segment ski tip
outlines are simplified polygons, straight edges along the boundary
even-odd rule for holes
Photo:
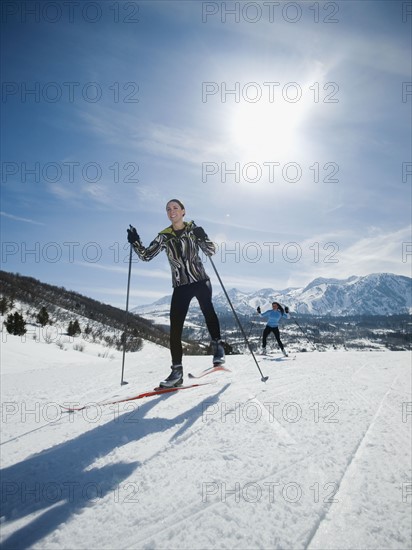
[[[213,371],[222,371],[231,372],[231,370],[224,365],[222,364],[214,364],[212,368],[215,370]]]
[[[199,375],[195,375],[191,373],[188,373],[188,378],[192,379],[201,378],[209,374],[216,372],[222,371],[231,372],[228,368],[221,363],[215,363],[217,364],[213,364],[213,366],[202,371]]]
[[[69,413],[73,414],[74,413],[82,410],[86,407],[72,408],[66,407],[62,405],[60,405],[60,407],[62,410],[62,412]]]

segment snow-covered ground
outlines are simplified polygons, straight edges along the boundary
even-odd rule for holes
[[[2,346],[1,391],[2,395],[1,442],[2,489],[1,540],[3,548],[75,549],[79,548],[188,549],[406,549],[411,547],[412,521],[411,443],[412,408],[411,387],[411,355],[407,352],[319,352],[297,354],[296,359],[284,360],[277,354],[259,358],[261,370],[270,379],[264,384],[250,355],[227,357],[231,373],[217,373],[200,380],[211,384],[175,393],[104,407],[97,405],[75,413],[62,412],[58,404],[83,404],[131,396],[150,389],[169,373],[169,351],[147,342],[142,351],[126,356],[125,377],[129,384],[121,386],[121,352],[99,357],[98,350],[87,344],[82,352],[66,347],[8,335]],[[186,357],[185,372],[200,372],[211,360],[206,357]]]

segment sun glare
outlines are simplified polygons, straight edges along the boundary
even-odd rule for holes
[[[300,157],[305,146],[303,132],[310,116],[316,112],[316,104],[320,102],[316,95],[316,91],[327,78],[327,71],[323,63],[315,62],[309,67],[303,67],[301,72],[306,74],[300,82],[295,82],[293,71],[287,70],[284,74],[284,78],[277,77],[278,82],[269,82],[255,74],[256,81],[247,83],[240,87],[236,103],[232,103],[227,124],[229,146],[235,155],[245,160],[254,160],[271,159],[286,160]]]
[[[304,116],[305,109],[303,105],[284,103],[280,104],[270,103],[240,103],[235,106],[230,130],[232,143],[238,154],[241,154],[243,158],[251,158],[248,160],[267,158],[275,158],[282,159],[291,154],[299,140],[299,128]]]

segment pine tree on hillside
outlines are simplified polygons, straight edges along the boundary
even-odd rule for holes
[[[81,329],[78,321],[77,318],[74,322],[70,321],[67,332],[69,336],[75,336],[81,333]]]
[[[17,312],[13,314],[9,314],[5,323],[6,328],[9,333],[15,335],[20,335],[18,336],[24,335],[27,331],[25,327],[26,323],[22,315]]]
[[[2,296],[0,300],[0,314],[3,315],[7,312],[9,308],[9,304],[7,298],[3,296]]]
[[[73,324],[73,328],[75,335],[81,334],[82,331],[81,330],[78,320],[76,319]]]
[[[43,306],[40,310],[37,315],[37,322],[43,327],[47,324],[49,323],[49,315],[45,307]]]

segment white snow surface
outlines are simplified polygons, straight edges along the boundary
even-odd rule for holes
[[[9,335],[2,345],[1,393],[2,401],[1,481],[2,485],[1,548],[76,549],[347,549],[411,549],[412,520],[411,445],[412,406],[411,389],[411,357],[409,352],[307,352],[285,360],[278,354],[258,358],[261,371],[270,378],[264,383],[251,355],[229,356],[226,365],[232,371],[217,373],[198,380],[208,385],[121,404],[101,406],[97,402],[129,397],[154,388],[169,372],[169,350],[146,342],[141,352],[126,354],[125,377],[129,384],[121,386],[121,353],[113,352],[111,357],[98,357],[98,351],[88,344],[83,352]],[[185,373],[197,373],[210,366],[210,357],[185,356]],[[72,413],[62,412],[59,404],[92,404],[90,408]]]

